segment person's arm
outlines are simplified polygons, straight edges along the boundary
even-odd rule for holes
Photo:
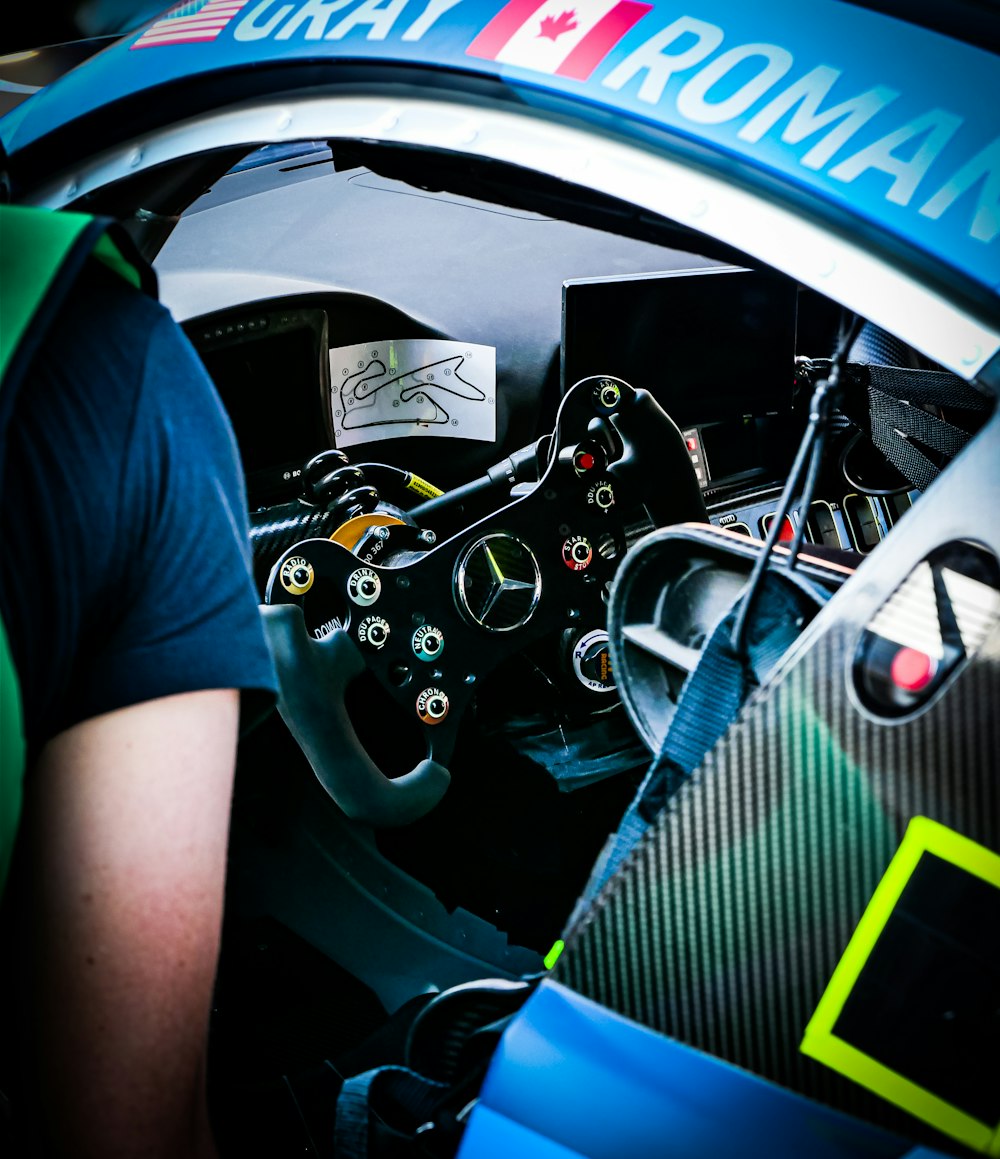
[[[238,723],[238,692],[215,689],[164,697],[87,720],[54,737],[45,747],[31,775],[25,817],[29,875],[34,1038],[40,1108],[55,1155],[86,1159],[214,1157],[205,1101],[204,1072],[207,1029],[219,949],[232,784]]]

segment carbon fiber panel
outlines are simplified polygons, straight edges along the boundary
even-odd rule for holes
[[[912,815],[930,816],[993,850],[1000,850],[1000,631],[995,627],[977,656],[957,673],[952,686],[920,715],[903,721],[883,722],[861,710],[847,687],[859,629],[835,623],[774,682],[750,701],[733,727],[667,807],[568,939],[552,977],[628,1017],[811,1097],[905,1134],[952,1148],[927,1127],[798,1052],[801,1035]]]

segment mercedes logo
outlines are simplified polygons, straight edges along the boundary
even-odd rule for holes
[[[541,574],[536,558],[530,549],[518,539],[505,533],[494,533],[476,540],[459,559],[455,576],[457,600],[461,608],[473,622],[491,631],[502,632],[514,630],[526,624],[536,608],[541,592]]]

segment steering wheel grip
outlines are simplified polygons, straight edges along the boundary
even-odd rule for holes
[[[376,827],[397,827],[413,822],[426,814],[441,800],[451,780],[446,767],[426,758],[406,775],[390,779],[379,770],[364,749],[353,728],[345,706],[345,689],[366,667],[362,656],[346,632],[338,629],[319,641],[307,632],[301,607],[293,604],[261,605],[261,614],[279,676],[278,711],[304,753],[324,789],[350,819]]]

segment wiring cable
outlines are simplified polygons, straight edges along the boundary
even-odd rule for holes
[[[811,399],[808,421],[763,547],[756,560],[735,616],[730,641],[733,653],[740,658],[744,655],[748,621],[762,587],[765,574],[772,561],[773,550],[797,498],[800,512],[807,512],[813,496],[821,467],[828,426],[841,392],[841,378],[848,354],[863,324],[863,319],[855,316],[843,332],[828,374],[817,383]],[[804,536],[806,521],[802,515],[789,543],[786,566],[789,571],[794,569]]]

